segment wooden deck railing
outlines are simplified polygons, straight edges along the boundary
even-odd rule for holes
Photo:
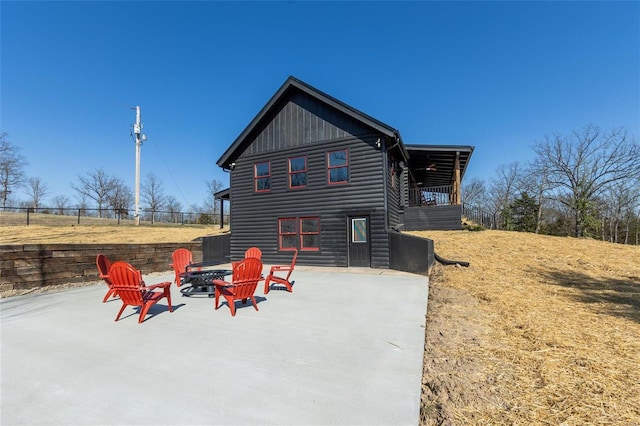
[[[453,189],[453,185],[447,185],[443,186],[439,186],[418,188],[411,188],[409,191],[409,206],[424,206],[447,205],[455,204],[451,202],[451,196]]]

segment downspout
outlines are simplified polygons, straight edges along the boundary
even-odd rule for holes
[[[388,162],[386,144],[380,137],[375,144],[379,144],[382,157],[383,182],[384,188],[384,195],[383,199],[384,209],[384,226],[385,232],[389,232],[389,221],[388,198],[388,176],[387,172],[388,168]]]

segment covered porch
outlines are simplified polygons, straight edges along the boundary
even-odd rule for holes
[[[461,229],[462,213],[461,183],[474,148],[473,146],[453,145],[405,145],[409,156],[407,183],[408,201],[403,214],[404,229],[411,230]]]

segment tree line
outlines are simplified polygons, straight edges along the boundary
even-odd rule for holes
[[[604,131],[592,124],[565,135],[554,133],[533,144],[534,159],[527,163],[514,162],[502,165],[486,180],[476,178],[463,181],[462,198],[465,205],[482,209],[491,219],[491,228],[522,231],[554,235],[597,238],[608,241],[627,244],[640,244],[640,146],[622,127]],[[100,168],[78,176],[78,182],[71,184],[76,193],[77,203],[73,207],[71,200],[62,194],[51,197],[55,208],[89,208],[92,201],[99,209],[130,210],[134,200],[133,192],[119,179]],[[27,177],[23,171],[27,164],[18,147],[9,142],[7,134],[0,134],[0,195],[4,210],[9,200],[15,202],[14,192],[22,188],[28,196],[28,200],[18,202],[20,206],[38,208],[49,194],[46,183],[37,177]],[[141,183],[141,198],[150,212],[164,211],[179,212],[185,209],[175,197],[165,194],[161,180],[151,172]],[[191,205],[186,208],[193,212],[209,212],[214,215],[220,212],[213,195],[222,189],[222,183],[214,179],[207,183],[207,194],[202,206]]]
[[[45,207],[52,207],[61,212],[71,208],[86,209],[97,207],[99,218],[109,210],[127,214],[131,210],[135,200],[133,191],[119,177],[111,175],[101,167],[78,176],[78,182],[70,184],[75,193],[76,203],[65,195],[52,195],[47,185],[40,177],[31,177],[26,175],[25,171],[28,161],[21,153],[19,147],[10,142],[6,133],[1,133],[0,138],[0,197],[3,211],[10,207],[25,207],[37,210],[43,207],[46,199],[53,204]],[[218,215],[220,207],[215,201],[214,194],[223,188],[223,183],[215,179],[206,182],[207,192],[202,205],[192,204],[185,208],[174,196],[165,194],[163,183],[154,173],[149,173],[142,181],[140,187],[140,197],[145,206],[144,210],[151,212],[181,212],[186,209],[191,212],[209,213],[214,216]],[[22,200],[15,194],[21,190],[28,198]]]
[[[605,131],[592,124],[566,135],[555,133],[533,144],[534,159],[526,164],[517,162],[501,165],[487,181],[476,178],[463,182],[461,193],[464,203],[482,208],[493,220],[491,226],[500,229],[513,230],[555,235],[596,238],[611,242],[627,244],[639,244],[640,228],[640,146],[636,140],[629,137],[624,127]]]

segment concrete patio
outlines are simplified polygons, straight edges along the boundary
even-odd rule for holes
[[[226,304],[214,311],[214,300],[206,297],[181,297],[178,287],[172,286],[174,313],[168,313],[165,299],[152,308],[144,323],[138,324],[137,308],[127,308],[119,322],[113,322],[121,304],[117,299],[101,303],[107,287],[102,283],[60,292],[15,297],[1,300],[1,425],[100,425],[167,424],[194,425],[212,424],[269,425],[418,425],[428,287],[427,277],[389,270],[298,266],[292,275],[295,282],[293,293],[275,290],[266,295],[257,287],[259,313],[250,304],[240,305],[234,318]],[[144,276],[147,284],[172,280],[172,272]]]

